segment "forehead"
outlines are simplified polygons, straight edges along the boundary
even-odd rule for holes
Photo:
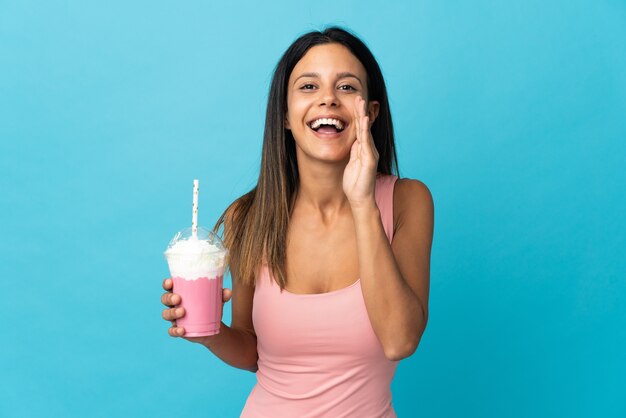
[[[366,70],[358,59],[345,46],[335,43],[316,45],[309,49],[296,65],[289,78],[293,79],[306,72],[313,72],[318,73],[322,76],[336,74],[344,72],[351,72],[358,76],[363,80],[366,78]]]

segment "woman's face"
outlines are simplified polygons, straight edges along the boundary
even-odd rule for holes
[[[289,78],[287,96],[287,112],[284,126],[291,131],[295,140],[299,163],[303,157],[324,161],[343,161],[349,159],[351,145],[356,139],[355,121],[355,98],[359,96],[368,99],[366,70],[358,59],[345,47],[339,44],[331,43],[312,47],[295,66]],[[378,102],[368,102],[368,113],[371,124],[377,115],[379,106]]]

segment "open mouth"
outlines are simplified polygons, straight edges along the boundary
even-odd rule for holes
[[[321,134],[336,134],[342,132],[346,128],[347,124],[343,121],[339,119],[335,118],[318,118],[308,123],[309,127],[314,131]]]

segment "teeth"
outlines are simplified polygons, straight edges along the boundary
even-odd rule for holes
[[[343,129],[344,125],[343,122],[333,118],[319,118],[321,119],[314,120],[310,125],[312,129],[316,129],[321,125],[331,125],[335,126],[339,130]]]

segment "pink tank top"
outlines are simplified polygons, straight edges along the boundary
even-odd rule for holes
[[[398,363],[386,358],[369,320],[360,285],[360,279],[348,287],[327,293],[315,294],[294,294],[280,288],[271,278],[265,264],[258,274],[253,303],[253,322],[257,337],[258,363],[257,382],[248,398],[241,416],[247,418],[309,418],[330,417],[389,418],[396,417],[392,404],[390,385]],[[379,175],[376,181],[375,196],[384,229],[390,242],[393,237],[393,189],[397,176]]]

